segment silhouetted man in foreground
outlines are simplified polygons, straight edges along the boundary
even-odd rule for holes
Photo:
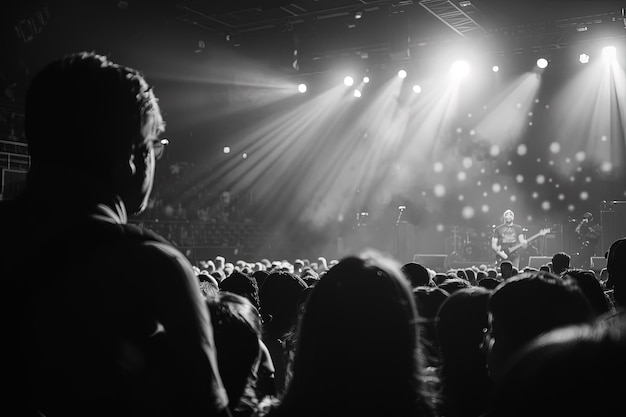
[[[159,137],[164,128],[160,108],[152,90],[138,71],[115,64],[94,53],[79,53],[48,64],[32,81],[26,97],[25,129],[32,161],[25,192],[16,200],[0,203],[0,229],[3,237],[0,249],[0,273],[5,286],[2,292],[4,344],[9,348],[2,365],[6,399],[2,401],[3,415],[88,416],[200,416],[227,414],[227,400],[218,371],[209,314],[190,263],[180,252],[157,235],[127,224],[127,214],[144,211],[152,188],[155,164],[165,145]]]

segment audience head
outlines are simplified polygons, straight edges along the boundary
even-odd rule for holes
[[[470,284],[475,285],[477,284],[477,274],[475,270],[471,268],[466,268],[464,271]]]
[[[473,349],[479,351],[484,329],[488,324],[488,302],[491,292],[485,288],[477,287],[471,287],[458,290],[444,299],[437,314],[437,336],[442,354],[445,354]]]
[[[200,272],[202,273],[197,274],[197,278],[198,278],[201,290],[204,296],[208,298],[215,297],[219,290],[219,286],[218,282],[212,275],[205,271]]]
[[[401,270],[410,282],[410,287],[415,288],[421,286],[426,286],[433,285],[428,270],[422,265],[413,261],[402,266]]]
[[[318,272],[321,272],[326,270],[329,268],[328,263],[326,258],[322,256],[321,256],[317,258],[318,264]]]
[[[490,339],[486,341],[489,352],[489,369],[494,380],[498,380],[505,363],[522,347],[540,334],[561,326],[589,322],[592,318],[592,312],[588,302],[578,287],[551,273],[539,272],[529,272],[520,274],[500,284],[491,295],[489,303],[491,332]]]
[[[483,279],[487,277],[487,276],[486,272],[482,270],[478,270],[476,273],[476,281],[478,282]]]
[[[139,71],[112,63],[106,57],[93,53],[83,52],[70,55],[49,64],[34,77],[27,92],[25,108],[25,130],[31,161],[30,181],[36,177],[44,180],[46,167],[62,167],[79,172],[74,177],[85,178],[98,185],[93,190],[119,197],[130,213],[139,213],[146,208],[153,183],[156,153],[160,154],[163,145],[159,136],[165,129],[159,106],[152,89]]]
[[[450,278],[446,279],[443,283],[439,284],[439,288],[444,290],[448,293],[451,294],[460,289],[465,288],[471,287],[471,284],[466,279],[455,277],[457,278]]]
[[[500,280],[493,278],[487,277],[478,281],[478,286],[482,287],[486,289],[491,290],[495,289],[501,282]]]
[[[450,294],[440,287],[420,286],[412,290],[418,313],[420,318],[426,320],[435,320],[438,311],[441,305]]]
[[[594,272],[590,270],[576,269],[570,269],[562,274],[561,278],[566,281],[570,281],[575,285],[579,287],[589,303],[593,312],[596,317],[603,315],[609,312],[611,308],[609,300],[605,294],[601,284],[596,277]]]
[[[607,254],[607,264],[608,278],[606,282],[606,287],[609,289],[613,289],[613,296],[616,306],[623,308],[626,307],[626,238],[622,238],[612,243]]]
[[[226,277],[225,273],[220,269],[217,270],[210,275],[215,278],[218,282],[218,283],[225,279]]]
[[[222,256],[216,256],[214,259],[214,263],[216,267],[216,269],[221,270],[223,271],[226,261],[224,257]]]
[[[464,269],[457,269],[455,273],[457,277],[469,282],[469,278],[466,273]]]
[[[301,275],[301,277],[307,285],[307,286],[311,287],[315,285],[319,280],[321,275],[313,271],[310,267],[306,267],[303,271]],[[323,274],[324,272],[320,273]]]
[[[296,259],[293,263],[293,273],[299,276],[300,276],[304,267],[305,266],[303,261],[300,259]]]
[[[420,378],[421,365],[418,355],[417,313],[409,284],[395,261],[375,252],[345,258],[327,272],[311,291],[300,324],[292,379],[282,406],[293,414],[300,414],[294,410],[299,408],[313,415],[424,415],[428,407],[421,393]]]
[[[512,277],[513,275],[513,265],[511,261],[505,260],[501,262],[500,267],[500,268],[502,279],[506,280],[507,279]]]
[[[600,270],[599,276],[598,278],[604,288],[606,286],[606,282],[608,278],[608,269],[605,267]]]
[[[595,416],[615,416],[624,414],[624,402],[623,397],[626,390],[626,358],[623,354],[626,350],[626,317],[623,311],[618,314],[604,317],[591,325],[581,325],[564,327],[551,331],[535,340],[521,352],[511,364],[493,393],[489,412],[484,415],[490,417],[508,416],[513,417],[531,416],[540,417],[567,416],[572,417]]]
[[[488,311],[487,307],[490,294],[489,290],[479,287],[472,287],[458,290],[443,302],[437,316],[436,327],[436,337],[441,360],[440,372],[441,376],[442,400],[441,415],[462,416],[479,416],[486,410],[487,400],[492,382],[489,377],[487,370],[486,356],[481,348],[483,329],[488,326]]]
[[[256,279],[239,271],[234,271],[231,275],[227,277],[219,283],[220,290],[225,291],[242,296],[248,299],[257,310],[260,311],[259,291]]]
[[[564,252],[559,252],[554,254],[552,258],[552,271],[554,274],[559,275],[567,270],[570,266],[571,256]]]
[[[255,368],[259,366],[260,354],[261,321],[258,311],[247,298],[223,290],[216,297],[207,299],[207,305],[210,311],[214,337],[217,352],[218,368],[229,399],[229,406],[232,410],[237,406],[246,386],[251,378],[257,373]]]
[[[259,292],[259,296],[263,321],[266,332],[271,333],[272,337],[281,337],[291,331],[296,322],[300,305],[302,301],[302,295],[307,285],[301,278],[287,272],[272,272],[265,280]]]
[[[448,280],[448,276],[447,274],[442,272],[437,272],[432,279],[433,283],[437,286],[444,282],[447,278]]]

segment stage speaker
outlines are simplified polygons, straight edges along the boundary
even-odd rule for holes
[[[548,256],[529,256],[528,266],[534,268],[539,269],[541,266],[546,265],[552,261],[552,257]]]
[[[602,254],[609,250],[611,244],[615,241],[625,236],[626,236],[626,201],[620,200],[614,200],[612,201],[605,201],[603,209],[600,213],[600,218],[602,230],[601,242],[602,248],[595,248]]]
[[[443,254],[415,254],[412,261],[418,263],[425,267],[433,270],[437,272],[445,272],[445,264],[447,255]]]
[[[607,263],[607,259],[603,257],[592,256],[591,258],[590,256],[590,269],[595,270],[593,271],[599,272],[604,268],[606,268]]]

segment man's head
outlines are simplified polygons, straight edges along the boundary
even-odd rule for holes
[[[542,333],[564,325],[589,322],[593,317],[590,305],[580,289],[575,285],[562,279],[554,274],[542,272],[526,272],[503,282],[493,292],[489,301],[490,320],[492,332],[489,339],[485,342],[489,352],[488,356],[490,372],[497,381],[506,364],[521,347]]]
[[[621,307],[626,306],[626,238],[621,238],[612,243],[606,255],[607,257],[607,266],[608,278],[606,282],[606,287],[614,290],[614,296],[615,304]]]
[[[500,267],[501,274],[503,279],[507,279],[512,277],[513,275],[513,263],[507,260],[505,260],[501,262]]]
[[[510,224],[513,223],[514,219],[514,213],[513,211],[509,209],[510,210],[506,210],[503,215],[504,221],[506,224]]]
[[[150,87],[139,72],[133,69],[116,65],[103,56],[93,53],[81,52],[52,62],[36,75],[30,86],[26,96],[25,129],[34,171],[50,165],[61,165],[97,182],[99,187],[121,198],[130,212],[140,212],[145,208],[152,188],[154,172],[155,150],[163,150],[159,137],[165,127],[158,103]]]
[[[570,267],[570,263],[571,257],[567,253],[563,252],[559,252],[554,254],[552,258],[552,269],[555,274],[559,275]]]
[[[592,222],[593,220],[593,214],[589,212],[587,212],[583,214],[583,220],[585,220],[587,222]]]
[[[402,266],[401,270],[407,278],[410,283],[411,287],[414,288],[421,286],[433,286],[433,283],[431,279],[430,274],[427,269],[422,265],[413,261]]]

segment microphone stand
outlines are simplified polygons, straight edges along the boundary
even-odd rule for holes
[[[402,261],[400,259],[400,243],[399,230],[399,226],[403,213],[406,208],[406,206],[402,205],[398,207],[399,212],[395,223],[396,239],[396,257],[398,261]]]

